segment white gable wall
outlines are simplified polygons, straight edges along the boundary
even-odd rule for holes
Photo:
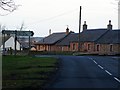
[[[5,48],[10,48],[10,47],[14,50],[15,50],[15,46],[14,37],[10,37],[5,43]],[[20,50],[20,44],[17,40],[16,43],[17,41],[16,45],[16,49],[19,50]],[[0,47],[3,48],[3,45]]]

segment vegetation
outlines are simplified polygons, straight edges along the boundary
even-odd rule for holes
[[[3,56],[2,65],[2,69],[3,79],[2,77],[3,81],[2,80],[3,84],[3,89],[8,88],[42,88],[42,87],[49,79],[51,75],[53,75],[56,69],[57,59],[50,57],[42,57],[36,58],[38,57],[22,56]]]
[[[31,50],[30,55],[73,55],[74,52],[64,51],[32,51]]]

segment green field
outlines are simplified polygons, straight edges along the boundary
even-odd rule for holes
[[[41,58],[26,56],[3,56],[2,63],[2,85],[3,89],[6,88],[40,88],[49,80],[50,76],[54,74],[57,66],[57,60],[56,58],[48,57],[39,57]]]

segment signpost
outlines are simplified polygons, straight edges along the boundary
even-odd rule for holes
[[[32,31],[24,31],[10,30],[2,30],[3,39],[4,38],[5,38],[5,34],[11,35],[12,33],[15,37],[14,41],[15,43],[15,50],[14,55],[16,55],[16,48],[17,42],[16,44],[17,39],[17,36],[29,36],[29,50],[30,48],[30,36],[33,36],[34,34],[34,32]],[[3,43],[4,41],[3,46],[3,56],[5,53],[5,39],[4,39]]]
[[[2,30],[2,34],[15,34],[13,35],[17,34],[17,36],[33,36],[34,34],[34,32],[32,31],[21,31],[13,30],[15,31],[11,30]]]

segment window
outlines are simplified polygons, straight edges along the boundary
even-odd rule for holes
[[[64,51],[64,47],[62,47],[62,51]]]
[[[97,51],[100,51],[100,45],[95,46],[97,47]]]
[[[113,49],[113,45],[110,45],[110,50],[112,53]]]
[[[92,45],[88,44],[88,50],[90,50],[90,46]]]
[[[84,44],[82,42],[81,47],[83,50],[84,48]]]
[[[75,44],[73,44],[73,50],[77,49],[76,48]]]

